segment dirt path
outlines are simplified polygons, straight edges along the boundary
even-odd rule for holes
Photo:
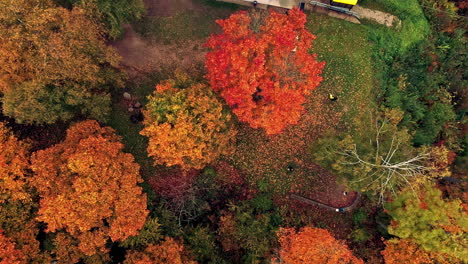
[[[176,67],[183,69],[189,69],[204,62],[205,52],[200,50],[204,41],[189,41],[182,44],[175,44],[165,45],[158,43],[150,43],[137,34],[130,25],[125,25],[125,34],[122,40],[110,43],[118,52],[122,56],[121,67],[132,77],[139,75],[162,70],[163,68]]]
[[[134,78],[152,72],[159,71],[165,68],[176,67],[182,69],[188,69],[192,68],[196,65],[203,63],[205,55],[201,48],[204,41],[187,41],[183,43],[166,45],[155,42],[150,42],[143,38],[133,29],[131,25],[124,25],[125,33],[121,40],[111,42],[110,45],[114,47],[122,58],[121,64],[121,68],[128,73],[130,78]],[[198,6],[191,0],[145,0],[145,5],[147,9],[147,16],[169,16],[177,12],[188,10],[197,10],[202,8]]]
[[[398,27],[401,22],[396,16],[381,11],[365,8],[358,5],[357,4],[354,8],[353,6],[353,11],[357,13],[360,17],[360,18],[367,19],[371,20],[388,27],[392,27],[394,26]]]

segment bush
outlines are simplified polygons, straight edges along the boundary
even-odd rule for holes
[[[242,263],[258,263],[273,246],[274,241],[276,241],[276,232],[281,222],[277,212],[273,211],[263,213],[259,213],[246,201],[239,205],[231,205],[228,211],[223,211],[219,223],[219,238],[224,250],[237,255],[243,259]]]
[[[273,205],[272,199],[271,198],[271,194],[263,193],[261,193],[251,200],[251,203],[253,207],[257,210],[264,212],[268,211],[268,210],[272,209]]]
[[[359,228],[352,231],[354,232],[351,233],[351,237],[353,241],[358,243],[366,241],[371,237],[365,228]]]
[[[417,0],[407,0],[403,1],[399,0],[374,0],[371,6],[378,6],[387,11],[397,16],[402,22],[402,24],[397,36],[401,41],[400,51],[404,51],[426,38],[430,32],[429,24],[420,5]],[[396,33],[385,30],[386,31],[376,31],[375,34],[394,34]]]
[[[365,209],[359,208],[353,215],[353,221],[354,225],[359,226],[361,226],[367,219],[367,213],[363,210]]]
[[[75,6],[86,7],[96,14],[106,27],[108,36],[112,39],[116,39],[122,35],[123,31],[122,25],[141,18],[145,11],[145,7],[142,0],[54,0],[56,3],[68,8]]]
[[[199,263],[218,264],[222,264],[227,262],[220,257],[220,249],[217,244],[212,232],[210,231],[208,227],[198,226],[189,230],[188,236],[186,234],[185,240],[188,244],[191,252]]]

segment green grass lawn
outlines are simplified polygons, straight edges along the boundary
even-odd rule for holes
[[[202,7],[200,10],[184,10],[167,17],[153,17],[147,16],[135,24],[136,31],[149,40],[166,44],[195,40],[202,40],[208,37],[213,33],[219,31],[219,27],[215,22],[215,20],[225,18],[240,8],[238,5],[207,0],[197,0],[193,3]]]
[[[143,129],[142,123],[135,124],[130,121],[130,115],[122,102],[123,95],[123,91],[120,92],[113,95],[113,102],[111,115],[108,124],[117,131],[117,134],[120,135],[125,146],[125,151],[132,154],[135,158],[136,162],[141,166],[141,174],[144,179],[154,176],[156,170],[153,164],[153,159],[149,157],[147,151],[148,139],[138,133]],[[152,92],[156,83],[162,78],[158,75],[154,75],[146,81],[141,83],[129,84],[129,89],[132,96],[137,96],[143,105],[147,102],[146,96]]]
[[[384,30],[371,30],[371,34],[376,35],[372,38],[382,38],[382,35],[394,35],[390,38],[386,38],[386,41],[393,38],[393,41],[398,41],[400,46],[399,48],[400,54],[415,44],[424,39],[430,34],[430,27],[421,7],[418,0],[364,0],[360,1],[360,5],[369,8],[379,10],[390,13],[397,16],[402,22],[401,27],[396,30],[392,30],[384,28]]]
[[[307,29],[318,37],[314,41],[312,51],[318,54],[319,60],[325,61],[326,65],[323,74],[324,80],[316,91],[325,95],[329,93],[337,95],[339,99],[331,106],[337,114],[343,113],[342,121],[345,127],[351,128],[356,121],[366,119],[366,115],[375,110],[374,91],[376,84],[374,71],[379,70],[373,67],[372,56],[372,44],[368,39],[368,31],[363,26],[350,23],[346,21],[312,13],[308,17]]]

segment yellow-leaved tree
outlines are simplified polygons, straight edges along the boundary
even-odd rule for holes
[[[77,114],[85,115],[100,120],[105,120],[110,110],[110,88],[122,85],[121,76],[116,70],[119,58],[114,50],[106,45],[103,35],[104,31],[100,23],[83,9],[77,8],[70,10],[61,7],[57,7],[49,0],[1,0],[0,5],[0,93],[2,93],[3,113],[8,116],[15,118],[16,122],[27,123],[49,124],[61,120],[65,121],[71,119]]]
[[[233,153],[236,133],[234,128],[231,115],[211,89],[202,84],[190,84],[185,88],[182,80],[170,80],[157,85],[153,94],[148,97],[149,102],[146,106],[144,123],[145,127],[140,133],[149,138],[148,154],[154,158],[156,164],[164,164],[168,166],[179,165],[184,169],[200,169],[217,159],[220,155]]]

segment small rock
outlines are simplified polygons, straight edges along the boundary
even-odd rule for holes
[[[129,107],[128,110],[128,112],[133,112],[134,110],[134,108],[133,107]]]
[[[141,103],[137,102],[134,104],[135,109],[136,108],[140,108],[141,107]]]
[[[123,95],[124,99],[129,100],[131,100],[132,96],[127,92],[124,92]]]

